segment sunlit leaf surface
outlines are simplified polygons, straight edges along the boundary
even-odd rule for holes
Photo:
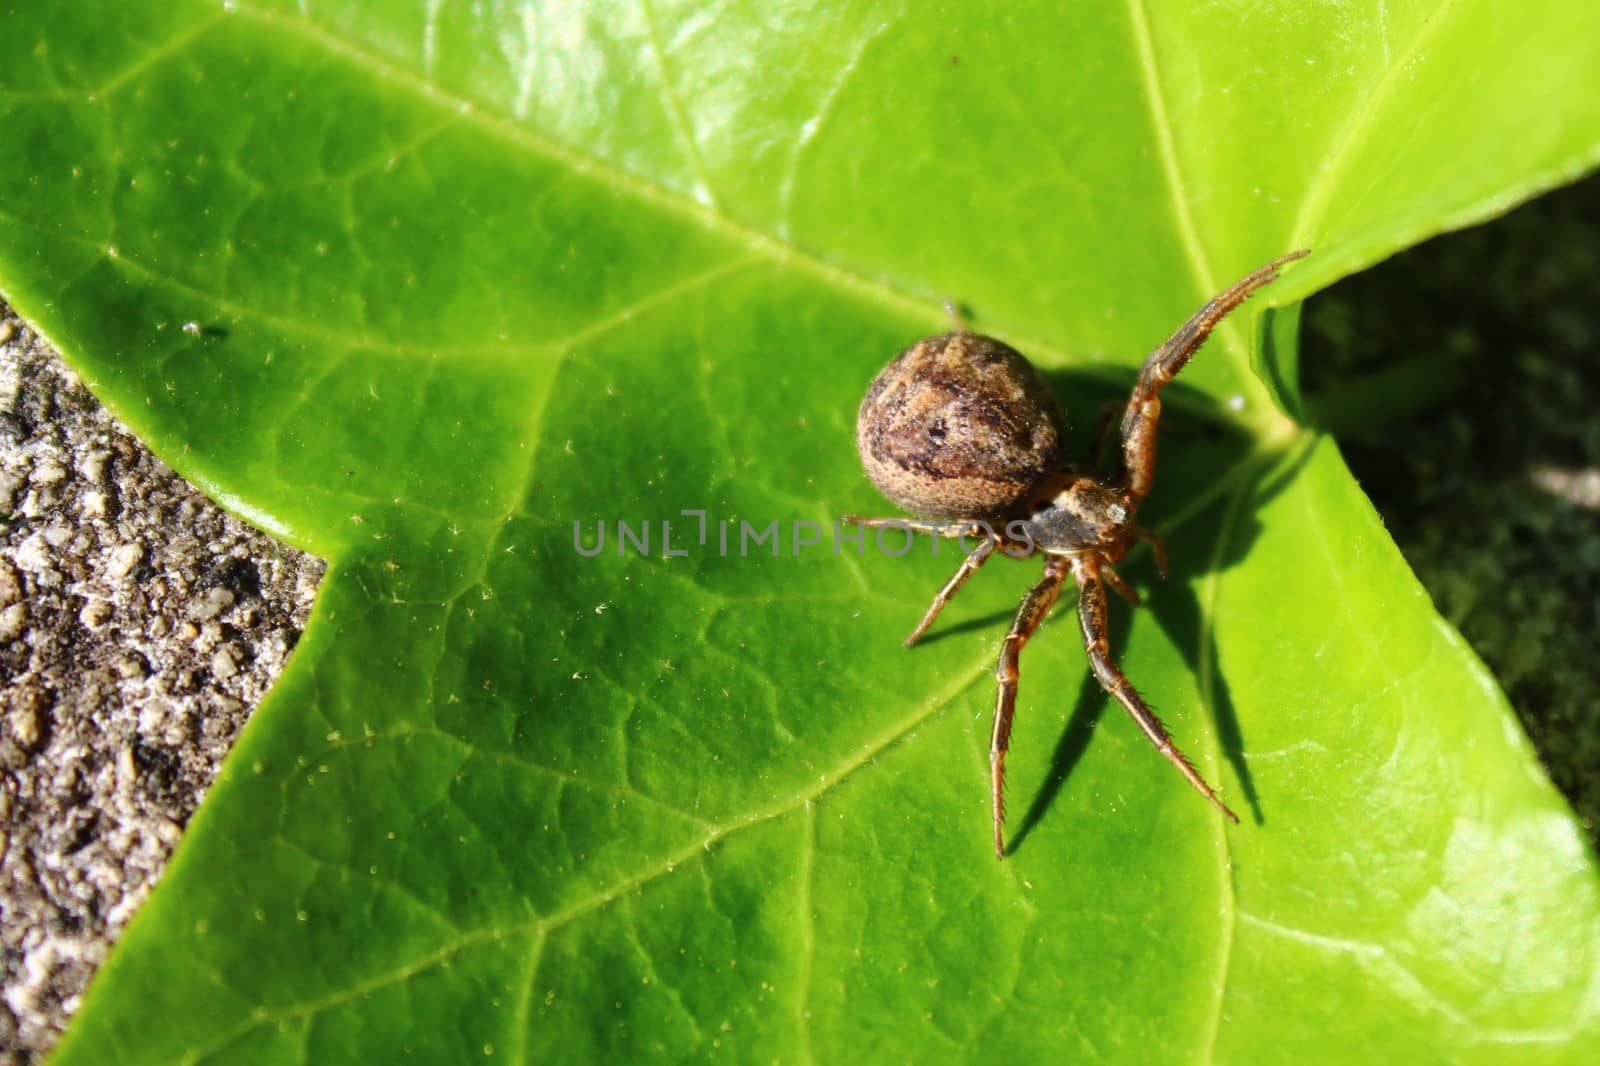
[[[88,3],[12,6],[0,82],[0,285],[156,449],[228,506],[332,561],[314,620],[290,669],[239,745],[161,886],[95,983],[59,1062],[604,1061],[660,1057],[746,1061],[1592,1061],[1600,1045],[1600,904],[1592,859],[1479,663],[1434,613],[1329,441],[1295,423],[1294,300],[1424,235],[1493,213],[1591,165],[1600,141],[1600,26],[1583,0],[1543,4],[1537,18],[1503,2],[1015,5],[961,12],[896,2],[825,11],[778,4]],[[831,550],[834,515],[883,509],[853,458],[853,411],[877,366],[961,305],[1045,366],[1078,427],[1129,387],[1132,366],[1206,297],[1256,264],[1301,245],[1315,252],[1222,329],[1173,390],[1150,522],[1169,536],[1174,580],[1132,563],[1147,609],[1114,605],[1118,654],[1188,751],[1246,817],[1226,827],[1092,686],[1070,610],[1028,646],[1011,766],[1012,858],[990,854],[985,783],[992,662],[1007,618],[1038,564],[992,563],[914,652],[898,643],[957,557]],[[617,521],[650,528],[649,552],[618,551]],[[797,520],[824,527],[822,544],[794,550]],[[740,538],[778,522],[779,551]]]

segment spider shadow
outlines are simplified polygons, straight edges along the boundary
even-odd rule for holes
[[[1014,609],[1005,609],[995,611],[946,626],[941,624],[925,635],[917,643],[918,648],[936,645],[948,638],[952,638],[971,632],[992,630],[1001,625],[1009,622],[1016,613]]]
[[[1174,400],[1161,429],[1166,463],[1157,462],[1157,488],[1142,516],[1154,529],[1163,530],[1170,518],[1182,519],[1173,534],[1173,569],[1186,580],[1224,572],[1244,558],[1260,529],[1254,514],[1294,478],[1311,453],[1308,448],[1290,464],[1272,473],[1272,463],[1259,463],[1238,486],[1187,516],[1182,493],[1161,492],[1164,473],[1168,484],[1206,485],[1205,474],[1235,470],[1250,457],[1254,440],[1223,415],[1212,400],[1175,382],[1162,396]],[[1181,654],[1191,675],[1208,677],[1211,682],[1204,696],[1222,757],[1231,765],[1254,823],[1265,824],[1265,816],[1245,755],[1245,740],[1205,611],[1190,580],[1143,581],[1141,571],[1154,571],[1147,552],[1124,562],[1120,568],[1146,589],[1143,603]],[[1083,755],[1111,699],[1086,670],[1071,717],[1052,754],[1050,771],[1020,820],[1007,848],[1018,851],[1042,820]],[[1047,375],[1057,395],[1075,398],[1068,410],[1075,424],[1093,424],[1097,412],[1123,395],[1103,379],[1063,373]],[[1125,645],[1133,613],[1114,599],[1108,633],[1114,654]],[[1183,543],[1212,544],[1215,549],[1203,563],[1180,550]],[[963,623],[962,629],[975,628],[978,623]],[[1185,738],[1174,737],[1181,748]]]

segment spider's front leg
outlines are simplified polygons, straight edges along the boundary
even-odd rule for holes
[[[1240,820],[1220,799],[1185,756],[1175,745],[1154,712],[1138,693],[1110,655],[1107,631],[1107,600],[1102,579],[1102,562],[1096,554],[1071,557],[1072,574],[1079,588],[1079,618],[1086,649],[1092,671],[1103,689],[1124,707],[1157,750],[1182,773],[1192,785],[1235,824]]]
[[[902,643],[909,648],[927,631],[939,614],[971,576],[986,562],[1000,542],[997,537],[990,537],[983,542],[978,549],[968,554],[956,572],[938,592],[922,618]]]
[[[968,553],[961,566],[937,594],[920,621],[902,643],[907,647],[912,646],[927,630],[968,579],[973,575],[1002,543],[1001,538],[985,525],[971,522],[935,522],[898,518],[865,518],[853,515],[844,515],[840,521],[866,528],[902,528],[950,538],[962,538],[981,535],[985,538],[978,548]]]
[[[1286,263],[1309,254],[1307,250],[1298,250],[1278,258],[1248,275],[1208,302],[1146,359],[1122,419],[1123,454],[1128,496],[1135,508],[1148,495],[1153,479],[1155,460],[1155,434],[1161,406],[1157,395],[1185,365],[1221,320],[1254,292],[1278,278],[1280,268]]]
[[[996,669],[998,686],[991,747],[991,786],[996,857],[1004,858],[1003,826],[1004,816],[1004,759],[1008,749],[1020,674],[1019,659],[1022,648],[1046,616],[1058,597],[1071,565],[1067,557],[1049,556],[1045,564],[1044,577],[1025,595],[1011,628],[1003,639]]]
[[[859,526],[863,528],[894,528],[946,537],[959,537],[979,534],[983,529],[972,521],[961,522],[936,521],[902,517],[866,517],[847,513],[838,520],[843,524]]]

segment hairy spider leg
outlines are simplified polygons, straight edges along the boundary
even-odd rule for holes
[[[1072,574],[1079,588],[1079,618],[1086,650],[1092,671],[1103,689],[1124,707],[1157,750],[1183,774],[1190,784],[1213,804],[1232,822],[1239,823],[1239,818],[1221,800],[1185,756],[1175,745],[1154,712],[1138,693],[1110,656],[1107,632],[1107,600],[1102,579],[1102,562],[1095,553],[1071,557]]]
[[[1135,509],[1149,493],[1153,481],[1156,453],[1156,430],[1161,407],[1158,394],[1186,364],[1220,321],[1259,288],[1277,279],[1282,265],[1307,255],[1308,250],[1296,250],[1264,265],[1209,301],[1149,356],[1143,365],[1122,420],[1123,458],[1128,499]]]
[[[1004,762],[1009,743],[1020,675],[1019,664],[1020,652],[1058,598],[1071,564],[1066,556],[1049,556],[1045,564],[1044,575],[1025,596],[1010,629],[1002,641],[996,671],[998,685],[990,756],[994,841],[997,858],[1004,858]]]
[[[968,553],[961,566],[937,594],[919,622],[902,643],[908,648],[922,637],[943,609],[972,575],[980,568],[1003,542],[1003,538],[987,527],[970,521],[940,522],[900,518],[870,518],[853,515],[841,516],[841,522],[860,526],[864,528],[897,527],[949,538],[964,538],[970,536],[981,536],[985,538],[979,547]]]
[[[1125,416],[1127,405],[1126,401],[1111,401],[1103,404],[1097,416],[1091,439],[1093,443],[1088,457],[1092,472],[1099,474],[1106,473],[1107,449],[1113,425],[1120,423]]]
[[[1102,562],[1099,571],[1101,578],[1126,601],[1135,607],[1139,607],[1142,601],[1138,592],[1121,577],[1109,563]]]
[[[840,517],[841,523],[861,526],[865,528],[899,528],[949,538],[978,535],[984,532],[983,527],[969,520],[951,522],[926,520],[903,517],[869,517],[847,514]]]
[[[1149,530],[1142,527],[1136,527],[1133,532],[1134,539],[1149,543],[1159,575],[1165,580],[1169,577],[1168,558],[1164,538]]]
[[[939,614],[971,576],[986,562],[1000,542],[997,536],[985,540],[978,549],[967,555],[960,567],[936,595],[920,621],[902,643],[909,648],[927,631]]]

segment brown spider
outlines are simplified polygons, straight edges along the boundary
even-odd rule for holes
[[[1137,540],[1148,542],[1163,578],[1168,571],[1163,540],[1136,523],[1137,511],[1153,485],[1160,390],[1182,369],[1218,323],[1257,289],[1278,278],[1281,265],[1309,254],[1304,249],[1286,254],[1245,277],[1204,305],[1144,361],[1121,421],[1122,473],[1108,479],[1074,472],[1062,458],[1066,419],[1035,367],[999,340],[962,330],[919,341],[886,366],[873,381],[858,413],[857,444],[866,473],[886,497],[919,517],[915,519],[844,516],[843,521],[866,527],[894,526],[946,537],[981,537],[904,642],[908,647],[923,635],[964,583],[999,549],[1015,558],[1044,553],[1044,576],[1025,596],[1001,647],[996,671],[998,686],[990,755],[995,851],[1003,858],[1004,768],[1018,687],[1020,651],[1055,603],[1069,574],[1079,589],[1078,614],[1090,665],[1099,685],[1125,708],[1154,746],[1233,823],[1239,820],[1198,773],[1109,654],[1105,584],[1137,606],[1139,596],[1112,568]]]

